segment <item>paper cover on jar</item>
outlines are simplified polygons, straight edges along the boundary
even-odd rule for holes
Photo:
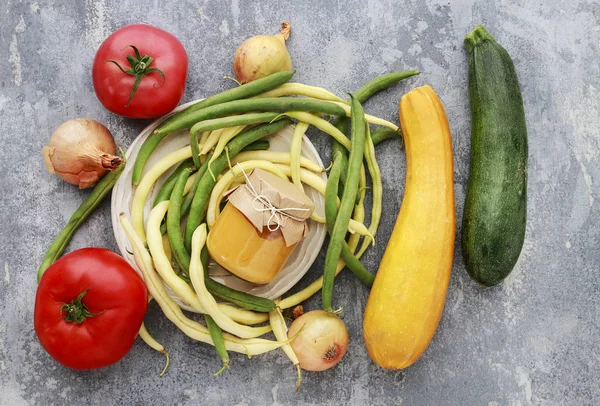
[[[226,193],[230,203],[246,216],[251,223],[261,232],[265,226],[271,231],[281,230],[287,247],[296,243],[308,234],[308,225],[306,221],[312,214],[314,210],[314,204],[310,198],[290,182],[261,169],[254,169],[247,177],[247,183]],[[233,171],[239,169],[234,167]]]

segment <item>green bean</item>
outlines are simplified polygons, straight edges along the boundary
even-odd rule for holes
[[[325,209],[327,226],[328,232],[332,235],[335,222],[338,214],[337,203],[338,188],[339,184],[342,166],[341,153],[336,153],[330,173],[326,188],[325,199]],[[347,266],[362,283],[369,287],[373,285],[374,276],[365,269],[357,258],[352,253],[346,241],[342,237],[342,242],[341,257]]]
[[[269,299],[258,297],[232,289],[215,281],[206,275],[205,278],[205,283],[209,291],[215,296],[249,310],[253,310],[261,312],[267,312],[273,310],[275,307],[275,303]],[[209,257],[209,253],[206,245],[202,248],[201,255],[202,266],[206,269],[208,269]]]
[[[364,110],[358,101],[351,95],[351,117],[352,123],[350,156],[348,162],[348,169],[346,173],[346,182],[337,217],[330,237],[330,241],[325,260],[324,269],[324,275],[322,295],[322,304],[324,309],[328,311],[333,311],[332,306],[332,295],[336,266],[341,254],[344,238],[347,231],[354,204],[358,190],[359,174],[362,163],[364,151],[366,122],[364,115]]]
[[[419,71],[409,70],[410,71],[395,72],[379,76],[373,79],[364,85],[355,92],[354,96],[360,103],[364,103],[368,99],[375,94],[386,89],[402,80],[420,73]]]
[[[200,151],[198,143],[198,135],[204,131],[210,131],[243,125],[246,125],[271,122],[279,117],[279,113],[274,113],[264,112],[262,113],[252,113],[240,115],[224,117],[201,121],[195,124],[191,127],[189,137],[194,159],[199,159]],[[196,165],[199,166],[197,161],[195,161]]]
[[[281,98],[264,98],[245,100],[236,100],[205,108],[195,111],[173,122],[166,126],[162,126],[156,129],[151,137],[162,137],[173,132],[189,128],[203,120],[215,119],[237,114],[252,112],[277,112],[300,111],[318,112],[338,116],[346,116],[346,109],[335,102],[288,97]]]
[[[184,187],[190,175],[190,170],[183,170],[180,174],[175,183],[170,199],[170,203],[166,218],[167,233],[173,256],[181,272],[184,276],[188,276],[189,264],[190,260],[188,252],[184,249],[180,223],[181,219],[181,208],[183,197]]]
[[[403,141],[402,134],[389,128],[386,127],[382,127],[377,129],[371,133],[371,138],[373,142],[374,146],[376,146],[382,142],[391,139],[400,139],[401,149],[403,146]]]
[[[235,100],[251,97],[272,89],[288,81],[294,75],[295,71],[286,71],[273,74],[268,76],[220,93],[209,97],[169,117],[160,124],[157,129],[164,127],[169,127],[173,122],[177,122],[186,116],[191,114],[197,110]],[[162,140],[166,134],[162,136],[150,136],[145,140],[138,153],[134,166],[132,176],[132,184],[137,185],[141,179],[143,169],[150,155]]]
[[[378,92],[386,89],[404,79],[421,73],[417,71],[405,71],[403,72],[396,72],[379,76],[373,79],[364,85],[355,92],[354,96],[361,104],[366,102],[372,96]],[[401,137],[400,133],[397,132],[388,127],[383,127],[375,131],[372,134],[374,144],[376,145],[385,140],[394,137]],[[346,133],[347,129],[347,117],[339,117],[334,124],[340,131]],[[332,142],[332,156],[336,151],[345,152],[345,151]],[[343,160],[342,165],[342,173],[346,173],[347,164]],[[346,179],[342,177],[342,186]],[[343,191],[341,186],[339,192]]]
[[[97,184],[92,191],[72,215],[66,225],[59,233],[48,249],[38,269],[37,276],[37,281],[39,282],[43,274],[62,254],[72,238],[75,232],[79,227],[98,206],[112,188],[125,168],[125,163],[122,163],[118,168],[113,171],[106,174]]]
[[[229,368],[229,355],[225,347],[225,342],[223,337],[223,333],[220,327],[216,324],[211,316],[206,313],[204,316],[207,328],[209,332],[215,348],[223,364],[221,369],[214,374],[214,376],[218,376],[227,368]]]
[[[166,119],[159,127],[168,126],[171,122],[179,120],[183,116],[204,108],[216,105],[235,100],[244,99],[260,94],[277,87],[289,81],[295,73],[295,71],[285,71],[272,74],[240,86],[208,97],[194,104]]]
[[[204,173],[193,198],[186,226],[185,235],[185,246],[189,253],[191,249],[191,238],[194,231],[200,224],[205,216],[211,192],[216,182],[216,180],[208,173]],[[247,145],[257,140],[272,134],[293,123],[290,119],[285,118],[268,124],[263,124],[252,128],[239,135],[228,144],[227,149],[229,158],[236,155]],[[212,163],[211,168],[215,174],[223,171],[227,164],[227,156],[221,156]]]
[[[199,185],[202,178],[207,171],[210,159],[212,156],[212,154],[209,154],[206,160],[198,170],[196,176],[188,193],[182,205],[181,214],[182,216],[188,213],[192,203],[193,198]]]
[[[207,275],[205,275],[205,283],[209,291],[215,296],[249,310],[253,310],[261,312],[267,312],[275,308],[275,303],[268,299],[259,297],[232,289],[214,280]],[[208,269],[209,258],[209,253],[206,245],[202,248],[201,257],[202,265],[204,269]]]
[[[252,151],[257,151],[268,150],[270,147],[270,142],[267,140],[259,140],[250,144],[242,149],[243,152]]]
[[[191,258],[183,243],[180,226],[182,207],[183,190],[188,177],[189,177],[189,171],[183,171],[178,179],[172,194],[169,207],[167,214],[167,227],[169,242],[174,258],[185,277],[189,272]],[[207,289],[212,293],[223,299],[250,310],[265,311],[270,311],[275,306],[274,302],[267,299],[256,297],[227,287],[213,280],[206,274],[204,279]],[[204,250],[201,252],[206,256],[205,260],[204,269],[208,269],[208,252]]]
[[[347,173],[348,158],[347,151],[345,147],[340,143],[336,140],[331,138],[332,157],[339,153],[340,154],[341,168],[341,173]],[[347,133],[348,125],[348,119],[345,117],[338,117],[334,124],[335,127],[341,132],[345,134]],[[343,186],[345,182],[345,177],[342,177],[341,182],[338,188],[338,194],[340,198],[343,193]]]
[[[165,181],[160,188],[157,194],[153,203],[153,208],[159,203],[165,200],[169,200],[177,179],[182,172],[193,165],[193,161],[190,157],[182,162],[176,169]]]
[[[323,275],[321,275],[313,282],[302,290],[297,292],[292,295],[287,297],[277,304],[280,309],[289,309],[307,300],[323,288]],[[362,195],[358,205],[355,206],[353,218],[355,221],[362,222],[364,219],[364,211],[362,207],[362,200],[364,197],[364,190],[359,192],[359,195]],[[353,233],[348,240],[348,245],[351,251],[355,250],[358,244],[359,235]],[[339,260],[336,267],[335,274],[336,276],[345,266],[343,261]]]

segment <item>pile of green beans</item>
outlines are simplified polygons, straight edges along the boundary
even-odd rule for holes
[[[230,101],[242,99],[251,97],[272,89],[290,80],[296,71],[287,71],[273,74],[268,76],[209,97],[169,117],[160,124],[156,130],[157,133],[147,138],[139,150],[134,166],[132,176],[132,184],[137,185],[141,179],[144,167],[148,159],[154,150],[164,138],[170,133],[167,129],[172,127],[175,122],[175,128],[189,128],[176,123],[189,122],[184,119],[198,110]]]
[[[333,236],[333,228],[338,215],[338,209],[336,203],[338,195],[338,190],[342,169],[342,160],[343,154],[337,152],[334,157],[333,163],[328,180],[325,195],[325,209],[328,232]],[[362,283],[369,287],[373,285],[374,276],[366,270],[352,252],[349,247],[346,241],[342,238],[341,242],[342,246],[341,253],[341,257],[344,261],[346,265]]]
[[[300,292],[292,296],[304,300],[322,287],[322,307],[332,312],[332,294],[335,275],[346,265],[365,286],[372,286],[374,277],[358,260],[370,242],[366,238],[360,250],[354,255],[360,236],[350,237],[350,245],[345,239],[353,212],[361,227],[364,217],[365,167],[371,176],[374,200],[368,235],[375,235],[381,213],[381,179],[373,147],[386,139],[401,138],[396,125],[365,114],[362,104],[374,94],[387,88],[401,80],[419,73],[415,71],[405,71],[381,76],[369,82],[350,96],[350,109],[334,95],[301,85],[290,86],[279,94],[294,96],[295,89],[308,98],[288,97],[272,97],[278,94],[278,88],[293,76],[294,72],[284,72],[270,76],[207,98],[169,117],[158,126],[142,146],[134,165],[132,182],[138,185],[145,164],[153,150],[168,135],[181,130],[189,130],[191,157],[181,162],[162,185],[154,202],[154,207],[163,202],[161,216],[166,212],[166,218],[160,230],[167,235],[173,258],[181,273],[179,276],[188,282],[190,265],[193,261],[198,269],[198,259],[191,261],[192,237],[204,221],[211,194],[216,182],[215,176],[223,172],[230,160],[243,150],[262,149],[268,148],[268,142],[261,139],[293,123],[292,118],[320,128],[332,136],[333,162],[329,179],[325,188],[325,218],[330,238],[322,279],[310,285],[308,296]],[[216,282],[204,272],[204,279],[197,272],[193,284],[201,283],[203,279],[206,290],[216,297],[253,311],[258,315],[275,311],[275,302],[237,291]],[[202,143],[206,142],[207,131],[220,130],[236,126],[250,126],[227,142],[223,155],[207,155],[201,164],[199,136],[202,132]],[[217,323],[221,323],[217,313],[214,320],[205,314],[206,330],[223,363],[223,367],[217,374],[229,365],[227,350],[232,345]],[[318,114],[336,117],[334,125],[323,126]],[[203,270],[208,268],[208,251],[203,245],[200,255]],[[156,248],[158,218],[154,216],[153,240]],[[197,172],[186,197],[184,193],[190,176]],[[381,127],[370,133],[369,123],[390,127]],[[285,303],[286,308],[297,304],[291,296]],[[209,141],[202,154],[208,151],[214,141]],[[181,224],[187,214],[187,218],[182,235]],[[351,139],[345,137],[350,123]],[[319,99],[319,94],[326,94],[327,98]],[[239,316],[249,320],[252,316]]]
[[[330,234],[330,241],[325,260],[323,275],[322,304],[324,309],[328,311],[333,311],[332,304],[332,297],[333,285],[337,263],[341,255],[345,237],[356,199],[358,191],[359,174],[362,163],[364,153],[366,129],[366,123],[362,106],[352,95],[351,98],[351,147],[348,162],[348,167],[345,175],[346,179],[339,209],[333,228]],[[341,170],[341,165],[339,165],[337,170]]]
[[[377,93],[386,89],[402,80],[421,73],[413,70],[386,74],[375,78],[357,90],[354,95],[357,101],[362,104]],[[358,261],[368,246],[368,241],[364,241],[358,253],[350,257],[345,245],[342,258],[353,263],[347,266],[366,286],[370,286],[369,282],[370,278],[359,268],[354,264],[354,260]],[[402,137],[400,133],[385,126],[377,129],[370,134],[370,140],[374,147],[387,139],[399,139],[402,143]],[[331,138],[332,156],[339,160],[339,173],[347,173],[348,165],[348,158],[346,149],[339,142]],[[366,154],[367,165],[372,179],[379,179],[373,186],[373,195],[381,198],[381,187],[379,170],[373,150],[372,154]],[[337,195],[341,198],[343,194],[346,177],[337,177],[342,182],[338,182],[332,168],[328,183],[329,190],[337,189]],[[372,235],[376,234],[381,213],[381,207],[377,198],[373,200],[372,224],[369,230]],[[334,126],[343,133],[346,133],[348,128],[348,118],[344,116],[336,119]],[[331,208],[329,218],[333,216],[333,208]],[[331,227],[328,222],[328,232],[331,233]],[[357,195],[357,202],[360,197]]]

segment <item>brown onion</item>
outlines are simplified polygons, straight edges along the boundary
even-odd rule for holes
[[[294,320],[288,332],[288,339],[295,337],[290,344],[299,361],[300,367],[305,370],[312,371],[322,371],[331,368],[339,362],[346,352],[348,345],[348,333],[344,322],[335,314],[322,310],[313,310],[302,315]]]
[[[60,125],[53,134],[48,145],[43,148],[44,160],[49,172],[57,175],[68,183],[78,185],[80,189],[92,186],[107,172],[115,169],[122,163],[122,159],[116,155],[116,145],[110,132],[105,126],[92,119],[71,119]]]
[[[238,48],[235,54],[233,64],[234,73],[237,80],[243,84],[278,72],[292,70],[292,64],[291,58],[286,48],[285,43],[289,37],[292,25],[288,22],[283,22],[281,32],[273,36],[261,35],[252,37],[244,41]]]

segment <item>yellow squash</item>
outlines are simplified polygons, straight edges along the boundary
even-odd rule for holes
[[[423,86],[412,91],[402,97],[400,104],[400,118],[406,151],[407,167],[405,193],[397,220],[375,279],[365,311],[363,331],[368,352],[375,363],[386,369],[403,369],[415,362],[427,348],[434,334],[442,314],[451,272],[455,235],[455,209],[453,185],[453,160],[451,138],[448,122],[442,103],[430,86]]]

